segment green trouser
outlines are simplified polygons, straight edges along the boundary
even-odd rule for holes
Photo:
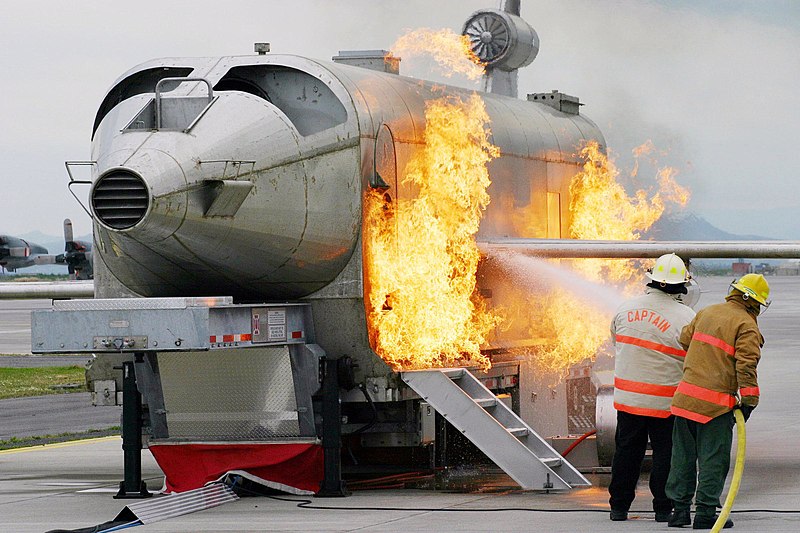
[[[714,516],[717,508],[721,506],[720,499],[730,464],[733,418],[732,411],[714,418],[705,425],[676,415],[673,430],[673,439],[671,467],[666,486],[666,494],[674,503],[674,510],[689,510],[696,490],[696,514],[703,516]]]

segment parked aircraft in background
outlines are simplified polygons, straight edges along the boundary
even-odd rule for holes
[[[65,253],[56,256],[56,264],[66,264],[70,275],[74,279],[84,280],[93,279],[93,265],[92,242],[74,240],[72,224],[69,219],[65,219],[64,226]]]
[[[8,235],[0,235],[0,268],[4,271],[15,272],[19,269],[39,265],[61,264],[67,266],[69,274],[75,279],[87,280],[93,278],[92,242],[74,240],[72,224],[68,218],[64,222],[64,230],[65,248],[63,254],[53,255],[43,246],[33,243],[21,238]]]
[[[39,264],[50,264],[55,262],[52,256],[48,255],[48,250],[42,246],[17,237],[6,235],[0,235],[0,268],[3,272],[7,271],[14,272],[18,269],[33,266]]]

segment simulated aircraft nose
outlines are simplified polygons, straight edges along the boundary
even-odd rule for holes
[[[360,228],[361,143],[355,115],[348,112],[328,84],[336,81],[322,70],[314,76],[296,68],[263,64],[234,68],[213,83],[203,78],[166,78],[155,83],[154,92],[134,94],[111,107],[104,106],[93,144],[96,177],[89,196],[95,223],[96,253],[104,270],[138,296],[218,294],[233,295],[238,300],[299,297],[323,288],[341,272],[357,245]]]

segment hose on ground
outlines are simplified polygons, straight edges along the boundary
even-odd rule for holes
[[[596,430],[591,430],[581,436],[571,443],[571,445],[560,455],[564,458],[581,442],[590,436],[596,434]]]
[[[719,533],[723,528],[730,514],[734,502],[739,489],[744,468],[746,445],[746,438],[745,421],[742,413],[740,409],[734,409],[733,413],[736,422],[737,430],[737,451],[734,471],[730,487],[723,507],[711,531],[713,533]]]

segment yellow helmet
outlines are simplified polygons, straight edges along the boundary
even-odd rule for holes
[[[652,269],[646,271],[646,276],[654,281],[665,284],[684,284],[691,278],[683,261],[675,253],[671,253],[660,256],[656,261]]]
[[[752,298],[760,304],[764,306],[769,306],[770,302],[769,298],[770,290],[769,285],[763,275],[750,273],[743,276],[737,281],[732,282],[731,286],[731,290],[735,289],[742,293],[744,300]]]

